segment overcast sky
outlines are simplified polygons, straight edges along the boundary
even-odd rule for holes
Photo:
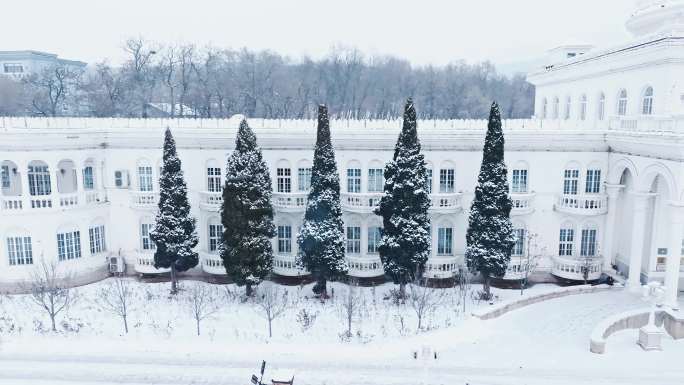
[[[322,56],[335,44],[355,46],[367,53],[390,54],[406,58],[416,64],[444,64],[461,58],[470,61],[491,60],[498,64],[526,62],[539,57],[545,50],[567,42],[585,42],[601,46],[620,42],[629,38],[623,26],[634,6],[634,0],[383,0],[107,0],[20,0],[3,2],[0,29],[0,50],[34,49],[52,52],[66,58],[93,62],[107,58],[113,63],[120,63],[123,57],[122,43],[127,37],[138,36],[166,42],[192,42],[202,45],[210,44],[219,47],[270,49],[296,58],[304,54],[316,57]]]

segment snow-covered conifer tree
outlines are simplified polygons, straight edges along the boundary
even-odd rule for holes
[[[386,165],[384,174],[385,178],[384,195],[374,213],[383,217],[383,228],[379,251],[385,270],[400,287],[401,296],[405,297],[405,285],[420,277],[430,252],[430,221],[428,213],[430,206],[430,198],[428,193],[426,164],[423,156],[417,132],[416,112],[411,98],[405,104],[403,127],[396,144],[393,160]]]
[[[224,230],[221,254],[227,274],[240,286],[245,285],[247,297],[252,295],[252,286],[257,285],[271,273],[273,254],[271,238],[275,236],[274,215],[271,202],[272,192],[271,180],[268,167],[263,159],[261,150],[258,146],[256,136],[244,119],[240,124],[235,144],[235,150],[228,159],[221,214],[221,218]]]
[[[490,282],[492,277],[503,277],[510,259],[513,245],[515,241],[510,217],[510,212],[512,207],[507,180],[507,170],[504,160],[504,138],[501,123],[501,119],[498,104],[494,102],[491,108],[487,133],[485,139],[482,162],[475,192],[475,196],[471,206],[469,225],[466,236],[467,243],[466,260],[469,268],[480,273],[484,281],[484,293],[488,300],[491,296],[490,291]]]
[[[149,235],[156,245],[156,250],[154,256],[154,267],[159,268],[171,268],[171,294],[177,293],[177,272],[182,272],[198,265],[198,254],[194,249],[198,242],[198,238],[195,231],[195,219],[190,216],[190,206],[187,195],[187,188],[181,168],[181,161],[177,155],[175,141],[169,129],[166,128],[163,152],[163,166],[160,178],[160,195],[154,229]]]
[[[340,182],[334,155],[334,150],[331,142],[328,113],[326,105],[320,105],[318,112],[318,125],[311,179],[311,185],[303,224],[298,235],[298,241],[300,252],[298,259],[300,265],[310,271],[316,282],[313,291],[324,299],[327,295],[326,281],[338,279],[346,273],[348,269],[344,256],[344,242],[342,212],[340,202]]]

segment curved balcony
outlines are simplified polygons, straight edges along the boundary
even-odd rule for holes
[[[130,204],[132,208],[141,209],[156,209],[158,204],[159,196],[159,192],[147,191],[130,191]]]
[[[584,272],[587,271],[587,276],[586,280],[590,281],[599,279],[602,272],[603,258],[599,256],[591,257],[578,257],[580,258],[554,256],[552,259],[552,274],[560,278],[576,281],[585,281]]]
[[[368,255],[366,256],[346,256],[346,260],[349,266],[348,275],[352,277],[361,278],[370,278],[384,276],[384,270],[379,255]]]
[[[458,212],[462,210],[461,201],[462,193],[442,193],[436,194],[430,194],[431,205],[430,210],[437,213],[453,213]]]
[[[529,268],[526,257],[512,256],[507,268],[505,275],[500,279],[507,280],[520,280],[525,278],[527,268]],[[527,276],[531,275],[531,271],[527,271]]]
[[[281,193],[273,192],[273,205],[277,210],[285,212],[296,212],[305,210],[308,196],[308,192],[285,193]]]
[[[220,210],[223,202],[222,192],[216,192],[202,191],[198,194],[200,194],[200,208],[204,210],[211,211],[215,212]]]
[[[200,252],[200,256],[201,266],[203,271],[209,274],[216,275],[226,275],[226,272],[223,261],[220,257],[218,253]]]
[[[512,206],[511,215],[524,215],[532,213],[534,209],[532,204],[536,193],[532,192],[530,193],[511,193],[510,198],[512,202]]]
[[[342,208],[347,211],[361,213],[372,213],[374,209],[378,206],[383,195],[383,193],[341,193],[341,200]]]
[[[428,279],[449,279],[454,277],[458,273],[459,265],[459,257],[455,256],[438,256],[434,257],[430,257],[427,261],[425,265],[424,277]]]
[[[29,210],[40,210],[40,211],[53,209],[58,210],[82,208],[107,203],[105,191],[97,190],[90,191],[40,196],[0,196],[0,210],[9,213],[16,213],[25,212]]]
[[[144,274],[157,274],[166,273],[170,272],[170,268],[166,268],[158,269],[154,267],[154,253],[146,251],[144,252],[138,252],[136,256],[135,264],[134,268],[137,273]]]
[[[297,267],[295,255],[289,254],[275,254],[273,262],[273,273],[283,276],[291,277],[295,277],[309,275],[309,272],[306,271]]]
[[[592,195],[559,195],[555,207],[556,211],[562,212],[568,214],[592,216],[593,215],[601,215],[607,212],[607,194],[594,194]]]

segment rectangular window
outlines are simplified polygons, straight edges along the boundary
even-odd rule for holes
[[[376,254],[379,252],[378,248],[381,240],[382,234],[382,227],[368,227],[368,254]]]
[[[298,168],[298,191],[303,192],[307,192],[310,188],[311,182],[312,168]]]
[[[221,168],[215,167],[207,167],[207,191],[212,192],[222,192]]]
[[[103,225],[92,227],[90,227],[89,230],[90,252],[92,256],[106,251],[105,234],[105,230]]]
[[[291,226],[277,226],[278,253],[285,254],[290,254],[292,251],[292,230]]]
[[[139,166],[138,171],[139,185],[140,191],[149,192],[153,191],[153,186],[152,167],[148,166]]]
[[[84,190],[93,190],[94,188],[94,180],[93,167],[91,166],[87,166],[83,168],[83,186]]]
[[[23,66],[22,64],[14,63],[5,63],[3,66],[4,73],[11,74],[19,74],[24,72],[23,70]]]
[[[564,170],[564,180],[563,193],[566,195],[577,195],[578,193],[579,170],[574,169]]]
[[[573,256],[574,233],[574,229],[561,229],[559,239],[559,256]]]
[[[600,192],[601,176],[601,170],[587,170],[585,192],[592,194],[597,194]]]
[[[452,255],[453,232],[453,228],[438,228],[438,246],[437,255]]]
[[[148,251],[156,249],[156,245],[152,239],[151,240],[150,234],[154,226],[153,224],[147,223],[142,223],[141,226],[141,241],[143,250],[147,250]]]
[[[384,192],[384,182],[383,169],[368,169],[368,192]]]
[[[0,175],[1,187],[7,189],[5,188],[10,188],[10,181],[9,166],[7,165],[3,165],[0,169]]]
[[[346,227],[346,254],[359,254],[361,249],[361,227]]]
[[[618,107],[617,112],[619,116],[625,116],[627,113],[627,99],[625,98],[620,98],[618,102]]]
[[[291,168],[277,168],[277,192],[282,193],[291,193]]]
[[[223,234],[223,228],[222,224],[209,224],[208,229],[208,251],[212,253],[216,253],[219,249],[221,242]]]
[[[58,233],[57,235],[58,253],[58,257],[59,261],[71,260],[76,259],[81,257],[80,231],[72,231],[74,232]]]
[[[352,193],[361,193],[361,169],[347,169],[347,192]]]
[[[440,193],[453,193],[455,185],[455,178],[454,180],[455,170],[453,169],[440,169]]]
[[[431,169],[427,169],[427,187],[428,191],[426,191],[430,194],[432,193],[433,177],[433,170]]]
[[[29,166],[28,171],[29,191],[32,196],[51,195],[50,175],[47,166],[42,166]]]
[[[33,264],[32,253],[32,246],[31,237],[8,237],[7,240],[7,244],[9,260],[9,265],[24,265]]]
[[[528,170],[524,169],[512,170],[512,193],[525,193],[528,191],[527,182]]]
[[[583,229],[581,235],[581,256],[595,256],[596,250],[596,238],[597,229]]]
[[[526,229],[514,229],[515,242],[511,254],[514,256],[520,256],[524,255],[525,247]]]

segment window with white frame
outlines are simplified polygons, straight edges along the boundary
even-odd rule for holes
[[[24,72],[24,69],[22,64],[18,63],[4,63],[3,66],[4,73],[9,74],[19,74]]]
[[[149,192],[153,191],[153,168],[150,166],[138,166],[138,172],[139,190],[145,192]]]
[[[573,256],[574,234],[574,229],[567,227],[560,229],[559,238],[559,251],[558,256]]]
[[[292,230],[291,226],[287,225],[277,226],[277,249],[278,253],[287,254],[291,253],[292,249]]]
[[[359,254],[361,249],[361,228],[357,226],[346,226],[346,254]]]
[[[223,234],[223,225],[219,223],[208,223],[208,251],[211,253],[216,253],[219,249],[221,242]]]
[[[597,240],[597,229],[582,229],[581,236],[581,246],[580,250],[581,256],[596,256]]]
[[[447,255],[452,255],[453,253],[452,249],[453,245],[453,228],[439,227],[438,230],[438,243],[437,254],[442,256]]]
[[[90,251],[91,255],[95,255],[106,251],[105,233],[105,229],[104,225],[97,225],[89,228],[89,235]]]
[[[653,113],[653,103],[654,99],[653,94],[653,89],[652,87],[648,87],[645,91],[643,96],[642,105],[642,114],[645,115],[652,115]]]
[[[440,181],[439,179],[440,187],[440,193],[453,193],[455,188],[455,169],[440,169]]]
[[[382,228],[377,226],[368,227],[368,254],[377,254],[379,251],[379,245],[381,240],[382,234]]]
[[[149,251],[156,249],[156,245],[150,236],[150,234],[155,226],[151,223],[142,223],[141,226],[141,233],[140,231],[142,249]]]
[[[353,168],[349,168],[347,171],[347,193],[361,193],[361,169]]]
[[[383,192],[384,188],[384,182],[383,169],[378,168],[374,169],[368,169],[368,192]]]
[[[30,236],[17,236],[15,237],[9,237],[6,239],[9,259],[9,265],[28,265],[33,264],[32,243]]]
[[[571,116],[572,105],[572,101],[571,97],[567,97],[566,100],[565,113],[564,118],[565,120],[569,120]]]
[[[50,174],[47,165],[30,165],[28,168],[28,175],[29,189],[30,195],[34,196],[51,195],[51,187]]]
[[[563,193],[566,195],[578,195],[579,169],[566,169],[564,172],[564,176]]]
[[[306,192],[310,189],[311,181],[312,170],[309,166],[309,168],[298,168],[298,191],[302,192]]]
[[[71,260],[76,259],[81,257],[80,231],[72,231],[57,234],[57,245],[58,257],[59,261]]]
[[[553,103],[553,119],[558,119],[560,115],[559,116],[560,106],[560,102],[558,97],[555,97]]]
[[[429,168],[425,171],[427,171],[427,190],[428,194],[431,194],[432,192],[433,180],[433,170],[430,168]]]
[[[207,167],[207,191],[216,193],[217,192],[221,192],[222,190],[221,167]]]
[[[277,168],[277,192],[282,193],[291,193],[291,168]]]
[[[515,238],[515,242],[512,249],[512,256],[520,256],[524,255],[525,248],[526,234],[526,230],[523,228],[517,228],[513,230],[513,232]]]
[[[585,188],[585,193],[596,194],[600,193],[601,179],[601,170],[597,169],[587,169]]]
[[[83,168],[83,186],[84,190],[93,190],[94,188],[94,176],[93,167],[91,166],[87,166]]]
[[[582,96],[580,100],[580,120],[584,121],[585,119],[586,121],[587,113],[587,107],[588,107],[587,103],[587,99],[586,95],[582,95]]]
[[[604,120],[605,118],[605,100],[606,102],[605,94],[601,93],[599,97],[597,108],[597,116],[598,120]]]
[[[8,165],[4,165],[0,167],[0,179],[1,187],[4,188],[10,188],[10,174],[9,167]]]
[[[528,169],[512,169],[511,189],[513,193],[526,193],[528,190]]]
[[[627,91],[623,89],[623,90],[620,91],[618,98],[617,111],[617,115],[622,116],[623,116],[627,115],[628,99]]]

